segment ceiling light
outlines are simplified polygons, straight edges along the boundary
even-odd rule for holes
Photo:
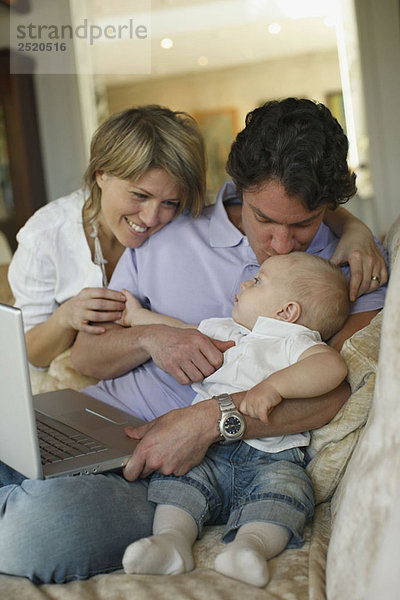
[[[298,0],[279,0],[279,8],[284,12],[286,16],[293,19],[319,17],[327,14],[331,11],[332,5],[332,0],[301,0],[301,2]]]
[[[281,28],[280,24],[275,22],[276,23],[271,23],[268,27],[268,29],[269,33],[273,34],[277,34],[280,33],[281,29]]]
[[[209,61],[208,62],[208,58],[205,56],[200,56],[197,61],[200,66],[207,66]]]
[[[161,47],[164,49],[169,49],[173,47],[173,40],[169,38],[163,38],[160,43]]]

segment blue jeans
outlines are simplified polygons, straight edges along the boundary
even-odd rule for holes
[[[88,577],[122,568],[121,561],[126,546],[139,538],[151,535],[154,510],[154,505],[147,501],[147,481],[127,482],[121,474],[111,473],[80,477],[63,477],[41,481],[26,479],[0,462],[0,535],[0,573],[27,577],[35,583],[59,583]]]
[[[196,521],[200,534],[205,523],[226,524],[223,540],[228,542],[233,539],[238,528],[248,522],[257,521],[273,523],[287,527],[292,534],[288,547],[298,547],[302,545],[305,521],[312,516],[314,507],[314,493],[311,481],[304,469],[306,462],[302,451],[298,447],[275,453],[261,452],[242,441],[229,445],[216,444],[210,447],[203,461],[183,476],[179,477],[154,474],[150,481],[148,499],[158,504],[171,504],[186,510]]]

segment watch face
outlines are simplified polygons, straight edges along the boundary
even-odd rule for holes
[[[224,422],[224,430],[226,434],[231,436],[234,435],[238,434],[241,429],[242,425],[242,424],[239,418],[233,415],[231,415],[226,418]]]

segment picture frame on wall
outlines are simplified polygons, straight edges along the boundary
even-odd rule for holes
[[[225,168],[226,163],[232,143],[235,138],[238,131],[238,113],[236,108],[224,108],[223,109],[195,111],[193,115],[199,126],[200,130],[204,137],[208,163],[207,176],[207,189],[213,192],[217,191],[228,178]]]
[[[342,127],[346,134],[346,122],[343,95],[341,91],[333,91],[335,92],[328,93],[326,97],[326,105]]]

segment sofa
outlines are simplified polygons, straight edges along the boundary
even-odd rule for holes
[[[348,379],[352,392],[348,401],[329,424],[312,432],[308,470],[315,486],[317,501],[313,518],[307,526],[304,545],[299,549],[288,549],[270,562],[271,581],[263,590],[229,579],[213,570],[214,558],[223,546],[220,540],[222,527],[207,526],[204,535],[195,545],[195,569],[188,574],[171,576],[130,575],[120,571],[66,584],[36,586],[26,579],[0,575],[0,599],[5,600],[144,600],[149,598],[183,600],[361,600],[392,599],[400,597],[400,582],[397,543],[400,531],[400,512],[395,510],[398,503],[400,488],[400,330],[400,312],[397,307],[400,294],[400,260],[396,256],[400,244],[400,217],[391,229],[385,240],[390,256],[391,276],[385,308],[366,328],[353,335],[344,345],[342,354],[348,366]],[[79,375],[72,369],[68,350],[54,360],[47,371],[31,371],[33,393],[68,387],[79,389],[94,381]],[[6,281],[7,265],[0,265],[0,301],[11,303],[12,297]]]

